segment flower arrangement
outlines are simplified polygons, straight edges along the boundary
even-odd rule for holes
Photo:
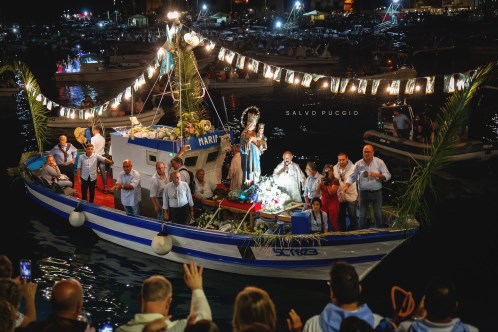
[[[268,212],[277,212],[283,210],[285,203],[291,200],[288,194],[282,192],[278,187],[273,176],[261,176],[258,183],[251,186],[243,191],[239,190],[235,190],[228,193],[228,199],[234,201],[240,201],[252,203],[259,202],[263,205],[263,211]]]
[[[192,112],[185,112],[187,113],[182,113],[181,120],[179,120],[177,124],[177,128],[174,129],[174,133],[178,136],[182,136],[181,133],[181,129],[183,126],[183,137],[188,138],[205,134],[210,128],[210,122],[209,127],[205,120],[199,119],[198,113]]]
[[[209,226],[208,229],[218,229],[219,225],[219,221],[215,218],[213,219],[214,212],[212,211],[206,211],[195,219],[196,223],[196,226],[200,228],[205,228],[211,220],[212,218],[213,220]]]

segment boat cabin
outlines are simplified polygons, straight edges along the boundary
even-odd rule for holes
[[[205,179],[217,184],[221,182],[223,165],[226,155],[231,149],[231,143],[233,139],[233,132],[214,130],[203,135],[180,139],[167,139],[174,128],[166,126],[156,125],[130,135],[130,127],[114,128],[116,131],[110,134],[114,165],[112,174],[115,182],[122,170],[121,165],[124,160],[130,159],[133,164],[133,168],[141,173],[142,198],[149,197],[149,191],[151,178],[156,173],[155,164],[159,161],[164,162],[170,172],[170,162],[185,144],[190,147],[181,156],[186,168],[195,174],[196,170],[200,168],[205,169]],[[142,199],[142,214],[150,217],[155,217],[155,211],[149,199]],[[115,192],[115,206],[120,209],[120,192]]]

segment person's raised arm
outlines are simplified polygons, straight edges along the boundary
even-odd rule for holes
[[[203,267],[197,267],[197,264],[194,262],[192,260],[188,266],[185,262],[184,265],[184,279],[185,283],[192,291],[192,299],[190,315],[196,314],[196,321],[204,319],[212,320],[212,315],[211,310],[203,289],[203,278],[202,280]]]

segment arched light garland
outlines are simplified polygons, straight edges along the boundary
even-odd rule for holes
[[[311,82],[321,81],[321,87],[326,88],[330,87],[330,92],[336,94],[349,92],[366,95],[369,91],[371,95],[376,95],[380,85],[385,86],[387,94],[392,95],[421,93],[430,94],[435,92],[435,80],[443,77],[443,93],[451,93],[468,87],[477,70],[473,69],[463,73],[455,73],[447,75],[438,75],[396,80],[388,79],[376,79],[362,78],[354,79],[339,77],[326,76],[314,73],[298,72],[281,67],[272,65],[253,59],[221,46],[217,59],[231,64],[235,63],[235,67],[242,70],[246,68],[258,74],[259,68],[262,67],[262,76],[280,83],[283,81],[289,84],[300,84],[306,88],[311,88]],[[59,115],[75,119],[77,113],[80,118],[86,118],[101,115],[106,111],[109,105],[113,108],[119,107],[124,95],[128,100],[131,96],[131,90],[136,91],[145,83],[145,74],[150,80],[157,68],[160,68],[160,76],[171,72],[174,65],[172,54],[161,46],[157,52],[156,56],[145,70],[132,84],[114,98],[98,106],[90,108],[80,108],[60,107]],[[208,51],[215,49],[216,43],[202,36],[191,29],[183,36],[191,46],[203,44]],[[49,111],[61,105],[49,99],[40,92],[33,91],[29,83],[24,86],[27,91],[33,94],[37,94],[36,100],[42,101]],[[181,31],[185,26],[166,28],[169,37]]]

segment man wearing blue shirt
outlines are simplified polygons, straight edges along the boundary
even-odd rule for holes
[[[164,216],[165,220],[171,220],[172,222],[186,225],[189,220],[189,216],[193,218],[194,216],[194,204],[189,185],[185,182],[181,180],[180,172],[177,170],[173,170],[171,174],[170,181],[166,186],[163,193],[163,202]]]
[[[363,158],[355,163],[355,166],[353,171],[346,181],[344,186],[344,190],[347,191],[353,182],[357,181],[359,192],[359,206],[360,210],[359,223],[360,228],[368,228],[367,220],[368,206],[371,202],[374,212],[376,227],[383,227],[382,210],[382,181],[388,181],[391,179],[391,175],[382,159],[374,157],[374,149],[372,145],[365,145],[363,149]]]

